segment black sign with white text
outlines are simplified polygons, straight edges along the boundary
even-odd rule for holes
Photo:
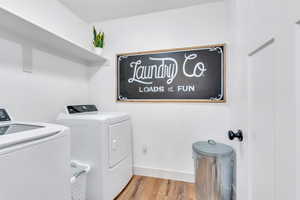
[[[225,45],[213,45],[211,46],[187,48],[135,53],[123,54],[117,55],[117,68],[118,76],[117,101],[182,101],[217,102],[225,102]]]

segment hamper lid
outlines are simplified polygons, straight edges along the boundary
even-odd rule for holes
[[[207,141],[201,141],[194,143],[192,147],[194,152],[197,154],[198,154],[206,156],[220,156],[229,155],[233,153],[234,152],[233,148],[225,144],[219,143],[217,143],[213,140],[209,140]]]

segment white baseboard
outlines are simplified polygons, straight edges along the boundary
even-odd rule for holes
[[[183,181],[187,182],[194,183],[194,174],[190,173],[183,172],[179,171],[175,171],[163,169],[149,168],[137,166],[135,166],[134,169],[134,174],[137,175],[144,176],[148,176],[158,178],[168,179],[172,180]]]

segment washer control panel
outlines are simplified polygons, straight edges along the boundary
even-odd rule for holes
[[[6,121],[10,121],[11,120],[8,114],[5,109],[0,109],[0,122]]]
[[[70,105],[66,107],[68,115],[69,114],[76,114],[80,113],[93,112],[97,112],[98,110],[96,106],[97,105]]]

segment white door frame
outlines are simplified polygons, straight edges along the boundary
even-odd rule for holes
[[[298,94],[300,90],[300,67],[299,69],[300,63],[300,19],[298,22],[297,20],[294,30],[294,52],[294,57],[295,77],[295,84],[296,104],[296,122],[300,120],[300,102],[300,94]],[[297,122],[296,125],[296,169],[300,169],[300,135],[299,137],[300,130],[300,126]],[[296,170],[296,188],[300,188],[300,174],[299,170]],[[298,200],[300,197],[300,191],[296,189],[296,196]]]

